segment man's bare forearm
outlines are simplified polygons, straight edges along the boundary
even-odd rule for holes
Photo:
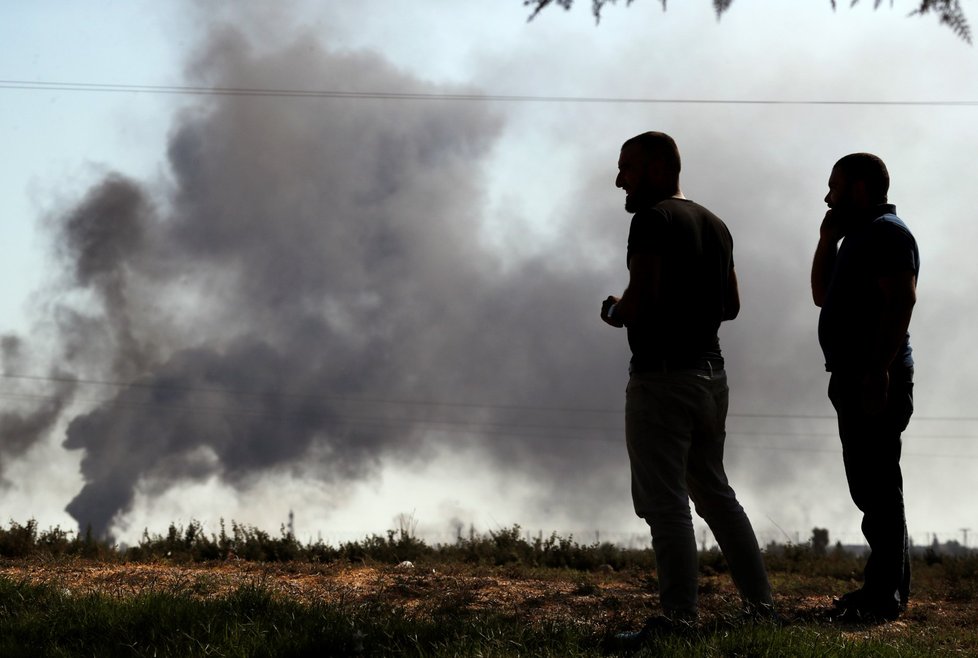
[[[648,315],[654,311],[658,303],[661,260],[657,254],[641,254],[632,257],[629,263],[629,282],[616,307],[616,316],[627,326],[637,319],[639,315]]]
[[[816,306],[821,307],[824,303],[831,280],[837,256],[838,246],[838,241],[823,237],[819,241],[814,255],[811,276],[812,297]]]
[[[814,255],[811,277],[811,283],[813,300],[816,306],[821,307],[824,303],[832,278],[838,251],[838,244],[845,234],[844,216],[831,209],[826,212],[819,229],[819,241]]]

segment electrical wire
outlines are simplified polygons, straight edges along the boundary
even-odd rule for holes
[[[612,414],[620,417],[624,409],[586,407],[491,403],[405,398],[358,397],[337,395],[321,391],[291,393],[277,389],[274,394],[276,398],[314,400],[335,402],[453,408],[499,411],[511,410],[516,411],[575,413],[603,415]],[[0,373],[0,379],[32,381],[46,383],[63,383],[102,386],[120,390],[133,389],[146,389],[159,393],[180,394],[184,395],[212,393],[235,397],[268,397],[270,393],[263,391],[217,387],[181,386],[143,381],[123,381],[65,376],[49,376],[15,373]],[[727,414],[728,419],[825,420],[836,421],[836,416],[827,414],[731,412]],[[923,416],[913,415],[913,421],[948,422],[978,422],[978,416]],[[968,435],[933,435],[934,438],[966,437]],[[0,397],[4,397],[7,393],[0,391]]]
[[[175,95],[266,97],[403,101],[439,101],[606,104],[721,105],[818,106],[978,107],[978,100],[856,100],[798,99],[668,98],[602,96],[574,96],[519,94],[364,91],[351,91],[324,89],[282,89],[255,87],[238,87],[94,83],[54,81],[0,80],[0,89],[35,91],[56,91],[102,93],[141,93]]]
[[[527,411],[563,412],[568,408],[521,406],[385,399],[381,403],[395,408],[373,409],[367,413],[358,413],[342,408],[345,402],[367,402],[376,408],[378,399],[340,397],[331,399],[332,405],[325,404],[329,397],[316,394],[295,394],[284,396],[298,402],[291,410],[276,408],[283,398],[281,393],[246,393],[250,400],[234,399],[242,393],[218,388],[165,387],[167,394],[182,393],[182,400],[176,401],[123,396],[128,391],[154,390],[152,384],[115,382],[106,380],[73,380],[67,377],[50,377],[4,373],[0,378],[62,383],[75,381],[120,389],[115,396],[73,396],[72,400],[103,410],[163,413],[211,417],[226,422],[239,418],[260,420],[268,423],[298,421],[354,431],[370,431],[411,428],[411,433],[419,431],[460,433],[494,437],[559,441],[568,440],[609,443],[619,440],[623,432],[622,411],[615,410],[617,422],[597,425],[526,420],[480,420],[452,418],[444,415],[413,415],[396,410],[400,404],[416,409],[420,405],[427,405],[430,411],[440,408],[480,409],[487,412],[520,410]],[[728,446],[734,449],[773,451],[840,453],[838,449],[798,445],[797,440],[830,438],[838,435],[826,432],[738,430],[736,421],[761,417],[782,420],[821,420],[831,418],[823,416],[781,414],[730,414],[734,428],[728,430],[728,436],[749,439],[774,437],[790,441],[774,445],[731,441]],[[58,402],[58,396],[52,394],[0,391],[0,399],[38,401],[45,403]],[[907,432],[904,438],[916,440],[945,439],[974,440],[976,435]],[[978,459],[978,455],[928,452],[910,452],[905,457]],[[230,397],[219,404],[204,404],[199,398],[214,392]],[[577,408],[573,411],[603,415],[610,410]],[[962,420],[962,418],[937,417],[930,420]],[[274,397],[261,406],[262,396]]]

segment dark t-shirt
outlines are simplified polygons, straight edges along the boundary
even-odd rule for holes
[[[915,239],[905,224],[895,215],[895,205],[885,204],[878,208],[876,218],[870,218],[848,233],[839,247],[831,279],[820,313],[818,334],[828,371],[862,371],[877,350],[875,343],[883,306],[883,296],[878,282],[880,278],[910,271],[919,275],[919,253]],[[908,333],[894,359],[893,366],[914,367]]]
[[[640,303],[638,317],[627,326],[628,340],[632,353],[631,368],[635,371],[658,368],[665,364],[674,367],[706,358],[721,358],[717,331],[724,315],[724,306],[729,279],[733,269],[732,238],[725,224],[709,210],[690,200],[669,198],[649,209],[637,212],[632,218],[628,240],[627,263],[638,253],[657,254],[661,259],[659,302],[654,308]]]

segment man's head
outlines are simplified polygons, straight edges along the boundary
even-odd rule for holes
[[[625,210],[632,213],[678,193],[681,162],[677,145],[670,136],[660,132],[646,132],[631,138],[622,145],[615,185],[626,192]]]
[[[886,166],[880,158],[868,153],[855,153],[843,157],[834,166],[828,183],[829,191],[824,200],[832,210],[857,211],[874,207],[886,202],[889,185],[889,176]]]

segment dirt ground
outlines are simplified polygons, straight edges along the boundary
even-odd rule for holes
[[[653,581],[645,574],[607,572],[596,573],[454,566],[441,567],[345,565],[261,564],[233,561],[203,565],[133,564],[100,563],[81,561],[48,561],[0,562],[0,575],[17,582],[43,583],[61,588],[66,595],[79,596],[95,592],[123,598],[153,590],[207,598],[221,596],[246,585],[257,585],[302,603],[324,602],[352,604],[375,601],[402,608],[407,614],[425,616],[448,610],[475,613],[483,610],[515,615],[530,623],[574,619],[600,630],[628,628],[657,612],[658,599]],[[933,633],[942,628],[974,628],[978,619],[978,603],[916,598],[902,619],[883,625],[843,629],[843,633],[882,637],[910,632]],[[795,576],[792,582],[779,583],[775,575],[776,605],[788,624],[821,624],[820,612],[833,600],[822,583],[805,583]],[[727,575],[701,577],[701,624],[720,622],[739,613],[738,599]]]

